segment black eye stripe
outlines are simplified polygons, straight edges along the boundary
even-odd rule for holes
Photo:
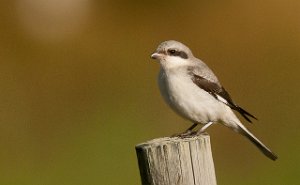
[[[188,57],[188,56],[185,52],[176,50],[174,49],[170,49],[166,52],[171,56],[178,56],[184,59],[187,59]]]
[[[188,56],[185,52],[181,51],[179,56],[182,58],[187,59],[188,59]]]

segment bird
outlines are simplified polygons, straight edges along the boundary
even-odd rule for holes
[[[158,79],[158,85],[162,96],[166,103],[178,114],[184,118],[191,121],[194,124],[184,132],[177,136],[186,137],[193,135],[199,135],[204,133],[207,128],[216,123],[220,123],[226,126],[249,139],[265,156],[275,161],[278,157],[265,145],[250,132],[241,122],[234,113],[234,111],[238,112],[247,121],[251,123],[251,119],[258,119],[234,102],[229,94],[221,84],[214,72],[201,60],[195,57],[190,49],[182,43],[174,40],[169,40],[161,43],[157,48],[153,54],[151,54],[151,58],[159,62],[160,68]],[[195,131],[192,130],[199,125],[204,125],[199,129]]]

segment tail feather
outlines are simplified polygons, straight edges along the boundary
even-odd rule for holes
[[[242,108],[238,106],[237,105],[236,109],[248,122],[252,123],[252,122],[248,117],[248,116],[252,118],[257,120],[257,118],[253,115],[248,112]]]
[[[246,128],[241,125],[239,125],[239,133],[240,133],[248,138],[262,153],[266,156],[272,160],[274,160],[275,161],[278,157],[267,147],[258,139],[249,131]]]

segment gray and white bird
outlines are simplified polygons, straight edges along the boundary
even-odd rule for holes
[[[218,79],[209,67],[199,59],[194,56],[189,48],[178,41],[170,40],[161,43],[155,52],[150,57],[159,61],[160,65],[160,70],[158,80],[159,88],[162,95],[167,104],[178,114],[194,123],[188,130],[180,135],[183,136],[187,136],[193,134],[202,134],[208,127],[214,123],[221,123],[235,131],[245,136],[253,143],[268,157],[273,160],[277,160],[277,156],[251,133],[239,120],[232,110],[239,112],[247,121],[251,122],[250,118],[257,119],[252,115],[239,106],[234,103],[227,91],[223,88]],[[192,130],[199,124],[203,124],[202,128],[195,132]]]

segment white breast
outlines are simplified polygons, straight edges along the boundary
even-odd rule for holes
[[[161,93],[164,99],[171,108],[181,116],[194,122],[201,123],[205,124],[210,121],[216,121],[220,120],[225,113],[228,108],[227,106],[217,100],[212,96],[204,90],[200,88],[192,81],[190,76],[184,71],[179,71],[178,69],[175,71],[170,70],[166,72],[162,69],[161,69],[158,80]]]

